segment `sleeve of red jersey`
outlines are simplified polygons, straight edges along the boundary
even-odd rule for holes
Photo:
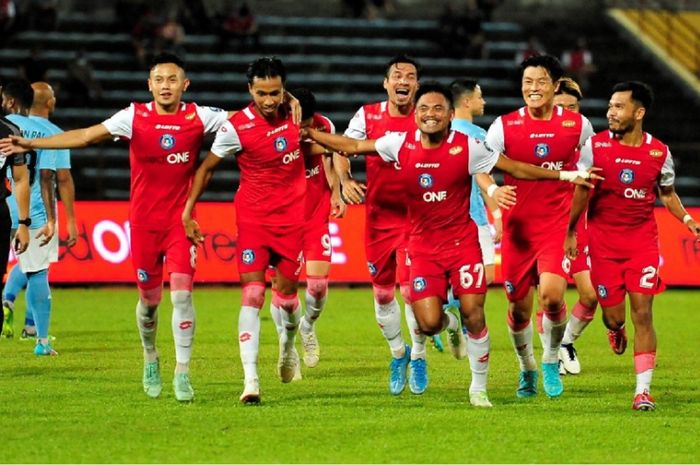
[[[133,102],[130,106],[116,113],[101,124],[105,126],[109,133],[113,136],[126,138],[130,140],[132,136],[132,131],[134,115],[134,105]]]
[[[365,108],[361,107],[350,121],[346,130],[344,134],[347,137],[357,140],[365,140],[367,139],[364,109]]]
[[[407,133],[390,133],[375,140],[375,148],[377,152],[384,161],[391,162],[397,162],[399,157],[399,152],[404,142]]]
[[[488,144],[477,139],[470,137],[468,139],[468,147],[469,151],[468,164],[469,174],[474,175],[480,173],[490,173],[493,169],[498,160],[500,153],[492,150]]]
[[[582,128],[579,143],[580,147],[591,137],[595,134],[595,132],[591,123],[585,116],[581,115],[582,119]]]
[[[219,130],[222,125],[227,121],[227,112],[220,108],[205,106],[197,106],[196,109],[198,115],[204,126],[204,133],[207,134],[213,133]]]
[[[593,162],[592,139],[588,138],[584,143],[580,150],[579,157],[577,164],[577,169],[579,170],[586,171],[593,166]]]
[[[675,173],[673,159],[670,149],[666,146],[666,157],[662,166],[659,181],[659,186],[672,186],[675,181]]]
[[[498,154],[505,153],[505,142],[502,118],[498,117],[491,125],[487,133],[486,140],[487,145],[490,149]]]
[[[238,135],[231,122],[227,120],[219,129],[216,134],[215,139],[210,150],[215,155],[221,158],[234,155],[242,150],[242,146]]]

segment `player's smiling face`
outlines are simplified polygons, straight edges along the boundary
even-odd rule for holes
[[[384,78],[384,88],[386,89],[389,101],[397,107],[403,107],[412,105],[418,85],[418,74],[416,68],[413,64],[405,63],[396,63],[390,67],[388,75]]]
[[[161,110],[168,111],[173,111],[180,103],[182,95],[189,85],[190,81],[185,76],[184,70],[174,63],[162,63],[156,65],[151,69],[148,82],[149,90],[152,94],[157,105]]]
[[[632,99],[632,91],[625,91],[623,92],[615,92],[610,99],[607,114],[608,122],[610,131],[616,134],[623,134],[632,131],[635,126],[636,120],[641,121],[645,112],[644,108],[636,104]]]
[[[425,134],[435,134],[446,131],[453,116],[453,111],[445,96],[437,92],[428,92],[420,97],[416,105],[416,122],[421,132]]]
[[[261,78],[257,77],[253,78],[252,84],[249,84],[249,91],[253,99],[257,111],[265,118],[274,118],[278,115],[278,110],[283,101],[284,95],[284,85],[280,76],[273,77]]]
[[[554,105],[562,107],[568,110],[573,111],[578,113],[580,110],[580,105],[578,100],[575,96],[568,94],[562,93],[554,96]]]
[[[556,86],[548,72],[544,67],[538,66],[536,67],[532,66],[526,68],[523,73],[522,82],[522,92],[523,98],[527,106],[532,109],[539,109],[551,105],[556,88]]]

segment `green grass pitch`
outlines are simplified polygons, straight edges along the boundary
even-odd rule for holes
[[[468,362],[428,348],[430,385],[425,395],[390,396],[387,386],[389,350],[375,324],[369,289],[331,288],[327,308],[317,324],[322,353],[318,368],[303,370],[304,380],[284,385],[276,378],[276,334],[267,309],[263,309],[260,360],[262,406],[252,407],[237,403],[243,385],[236,333],[240,293],[237,289],[205,288],[196,289],[197,327],[191,374],[196,393],[195,403],[180,406],[173,398],[171,381],[174,362],[168,293],[161,308],[158,344],[163,368],[164,388],[161,399],[149,400],[141,389],[142,353],[134,321],[135,289],[54,289],[52,329],[59,357],[42,359],[31,354],[31,342],[0,339],[0,462],[9,463],[200,463],[490,463],[691,463],[700,460],[700,432],[698,313],[700,291],[670,290],[655,299],[655,322],[659,343],[652,393],[657,400],[657,412],[631,411],[634,382],[631,339],[627,353],[616,357],[609,348],[599,313],[577,344],[583,368],[581,375],[564,377],[564,397],[551,401],[540,391],[537,398],[522,401],[515,397],[518,369],[505,324],[505,300],[501,288],[491,288],[487,300],[487,319],[492,339],[489,393],[495,408],[483,411],[469,406],[467,391],[469,376]],[[17,311],[15,328],[19,330],[24,311]],[[574,303],[574,294],[568,294],[569,307]]]

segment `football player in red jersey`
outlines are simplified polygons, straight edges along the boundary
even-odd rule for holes
[[[515,394],[519,397],[531,397],[537,394],[538,371],[533,351],[531,317],[534,291],[538,290],[545,312],[543,320],[544,337],[548,344],[543,350],[542,363],[544,392],[550,397],[559,397],[564,389],[559,372],[559,352],[567,321],[564,297],[570,265],[560,244],[565,236],[572,195],[570,186],[546,180],[515,180],[506,174],[504,182],[517,186],[518,200],[516,205],[503,213],[502,270],[508,301],[508,324],[512,341],[520,366],[519,385]],[[574,165],[577,149],[593,132],[590,122],[582,115],[554,105],[553,100],[558,80],[563,73],[560,62],[553,56],[543,55],[527,58],[521,65],[521,91],[526,106],[497,118],[489,129],[486,141],[493,150],[503,153],[510,158],[556,171],[564,170]]]
[[[660,262],[658,243],[658,232],[654,214],[654,206],[657,196],[663,205],[700,240],[700,225],[687,213],[673,187],[675,176],[671,153],[666,145],[642,129],[643,121],[653,102],[652,89],[647,85],[637,81],[628,81],[614,85],[607,112],[609,128],[588,140],[582,148],[578,167],[584,169],[595,164],[607,180],[596,188],[589,199],[589,191],[584,188],[576,189],[565,246],[567,254],[572,260],[580,253],[576,241],[576,225],[588,204],[589,249],[591,260],[591,278],[603,311],[603,320],[608,330],[609,341],[614,352],[621,355],[625,350],[627,342],[625,326],[626,312],[625,295],[629,296],[632,320],[635,328],[634,343],[634,363],[636,375],[636,388],[632,408],[636,410],[655,410],[655,402],[649,393],[655,361],[657,344],[652,315],[653,296],[662,292],[665,287],[658,274]]]
[[[276,267],[275,287],[271,302],[281,310],[283,329],[279,339],[278,375],[284,383],[292,381],[299,361],[294,349],[295,337],[301,316],[297,287],[303,260],[303,239],[304,217],[298,213],[299,208],[304,208],[306,185],[304,159],[300,145],[299,125],[294,123],[291,113],[283,103],[286,72],[280,59],[264,57],[252,62],[247,71],[248,85],[253,101],[223,124],[219,130],[210,151],[196,172],[182,218],[188,237],[196,244],[203,242],[203,235],[192,215],[197,199],[201,196],[217,165],[227,156],[236,156],[241,175],[239,188],[235,197],[236,218],[238,229],[239,270],[242,287],[242,304],[239,316],[238,336],[244,372],[244,389],[240,399],[242,403],[260,403],[260,395],[257,362],[259,346],[260,320],[259,312],[265,300],[265,272],[269,265]]]
[[[177,361],[173,383],[176,400],[185,402],[193,400],[194,392],[189,377],[189,369],[195,325],[195,312],[192,301],[192,287],[196,261],[196,249],[186,237],[181,218],[189,187],[196,168],[195,164],[205,135],[217,131],[227,118],[227,113],[219,109],[182,102],[182,96],[190,84],[182,60],[173,54],[163,54],[154,58],[149,74],[148,86],[154,100],[147,103],[133,103],[100,124],[41,139],[4,139],[0,150],[19,151],[35,148],[78,148],[116,137],[129,140],[131,173],[130,211],[129,216],[132,261],[140,296],[136,308],[136,319],[144,351],[143,389],[150,398],[158,397],[162,389],[159,359],[156,349],[157,311],[162,295],[164,258],[167,262],[173,310],[172,323]]]
[[[591,175],[586,172],[548,170],[512,160],[490,150],[486,144],[449,128],[454,114],[450,89],[437,83],[424,83],[418,91],[415,118],[418,129],[409,133],[392,133],[375,140],[359,141],[310,129],[305,131],[317,142],[346,154],[375,153],[387,161],[400,162],[403,168],[402,186],[406,196],[410,229],[408,247],[410,259],[411,301],[421,333],[432,335],[448,329],[452,348],[466,344],[472,372],[472,383],[470,387],[470,402],[477,407],[490,407],[486,386],[490,342],[483,309],[486,291],[486,283],[476,225],[468,214],[472,175],[488,174],[494,166],[520,178],[583,181]],[[450,312],[442,312],[442,304],[446,301],[448,284],[452,285],[455,295],[459,296],[461,311],[467,327],[468,341],[464,340],[458,317]],[[480,176],[479,183],[492,195],[496,187],[488,176]],[[513,191],[507,186],[500,189],[506,192]]]

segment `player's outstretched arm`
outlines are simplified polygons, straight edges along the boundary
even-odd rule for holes
[[[674,186],[670,185],[671,186],[659,186],[659,199],[668,210],[672,214],[678,219],[683,222],[699,241],[700,239],[700,226],[687,211],[682,204],[680,199],[675,191]]]
[[[23,219],[29,217],[30,192],[29,175],[29,171],[26,164],[12,166],[12,175],[15,183],[14,192],[17,204],[19,218]],[[29,234],[28,225],[20,224],[16,233],[13,245],[16,254],[21,254],[27,249],[29,242]]]
[[[199,245],[203,243],[204,239],[198,224],[192,217],[192,213],[197,202],[200,197],[209,183],[216,167],[223,159],[210,151],[197,170],[195,174],[188,198],[185,205],[182,215],[182,221],[187,236],[195,245]]]
[[[572,260],[576,258],[578,254],[576,231],[576,227],[580,218],[585,210],[588,203],[589,195],[589,189],[584,186],[576,186],[573,197],[569,223],[567,234],[564,245],[565,252],[567,257]]]
[[[93,126],[64,132],[56,135],[45,138],[29,139],[13,136],[0,140],[0,152],[6,155],[13,153],[22,153],[32,149],[36,149],[53,148],[57,149],[74,148],[81,148],[110,138],[111,136],[106,127],[102,124],[98,124]]]
[[[55,171],[51,169],[40,169],[40,177],[41,195],[47,217],[47,223],[40,228],[38,234],[34,237],[38,239],[43,236],[39,246],[44,246],[48,244],[54,235],[56,223],[55,210],[56,201],[55,192]]]
[[[66,217],[66,222],[68,233],[67,241],[66,243],[67,247],[73,247],[76,243],[78,234],[74,208],[75,194],[75,188],[74,183],[70,169],[58,169],[56,173],[59,196],[63,204]]]
[[[304,128],[302,131],[302,136],[307,136],[314,140],[320,144],[345,156],[356,154],[368,153],[372,153],[376,152],[375,140],[358,140],[340,135],[324,132],[311,128]]]
[[[335,152],[333,153],[333,167],[338,176],[340,184],[340,191],[343,201],[348,204],[359,204],[363,201],[366,189],[366,185],[354,179],[351,174],[350,163],[349,159]]]
[[[333,166],[334,154],[322,157],[322,160],[327,182],[331,190],[331,215],[335,218],[343,218],[346,210],[346,204],[342,199],[342,195],[340,191],[340,183],[339,178]]]
[[[594,173],[600,169],[596,168],[592,168],[588,171],[581,170],[573,171],[557,171],[545,169],[531,164],[517,161],[500,154],[495,166],[497,168],[508,173],[516,178],[530,180],[544,179],[568,181],[578,185],[583,185],[590,188],[595,186],[586,180],[602,180],[603,178]]]
[[[474,175],[478,185],[481,190],[486,193],[486,197],[491,198],[499,208],[507,209],[516,204],[516,187],[508,185],[498,186],[490,175],[485,173],[478,173]]]

